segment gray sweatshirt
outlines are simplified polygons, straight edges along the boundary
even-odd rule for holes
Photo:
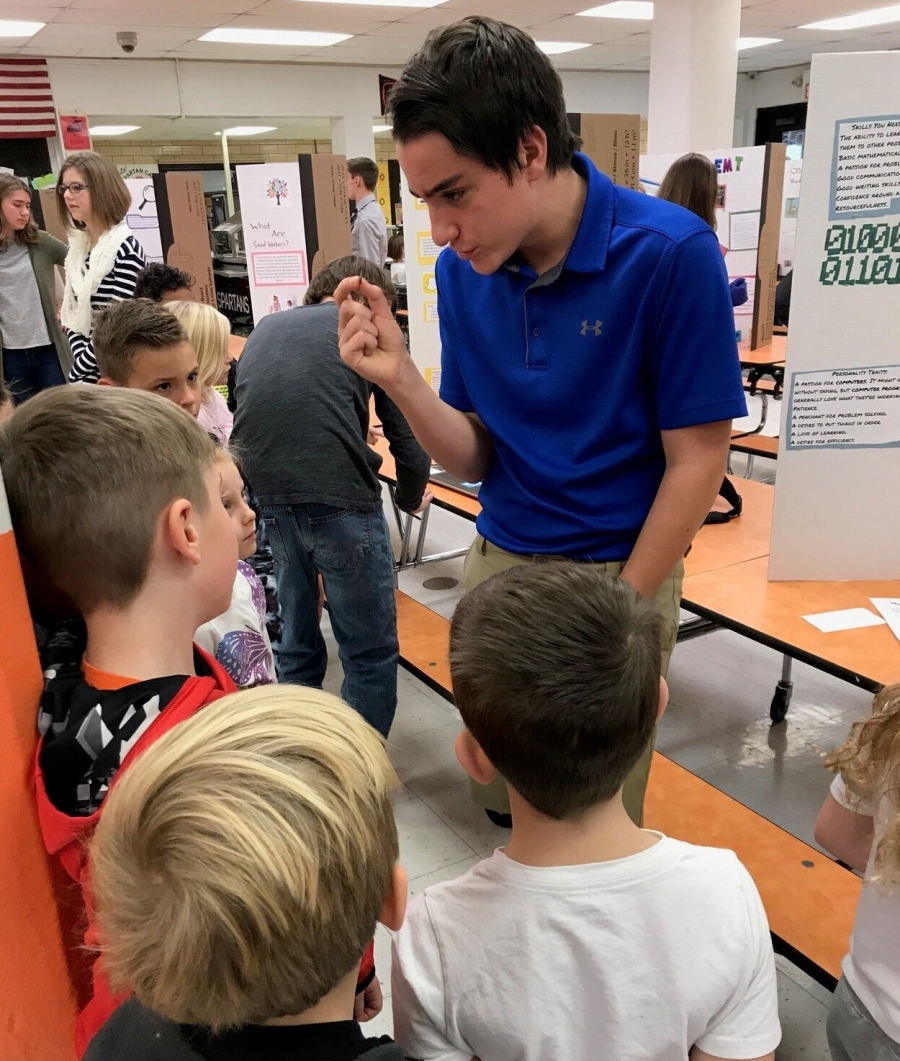
[[[251,333],[237,366],[235,392],[236,410],[232,435],[244,473],[261,506],[321,504],[358,511],[375,511],[383,504],[377,474],[382,459],[367,443],[370,396],[374,393],[375,407],[396,463],[398,505],[409,512],[418,507],[426,487],[431,463],[396,406],[386,395],[347,367],[341,359],[337,339],[338,311],[334,303],[300,307],[264,318]]]

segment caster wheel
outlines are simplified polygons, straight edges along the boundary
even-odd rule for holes
[[[792,694],[792,685],[784,685],[780,682],[777,687],[770,706],[770,717],[773,723],[780,723],[784,721],[788,712]]]

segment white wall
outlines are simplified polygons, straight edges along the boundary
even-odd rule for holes
[[[752,80],[747,74],[738,74],[735,114],[735,146],[748,146],[754,143],[756,119],[756,112],[758,108],[804,102],[804,90],[802,82],[799,88],[792,85],[792,80],[803,76],[805,70],[810,69],[808,65],[759,72]]]
[[[154,61],[49,59],[48,66],[57,109],[74,113],[105,114],[204,117],[328,117],[363,112],[370,116],[379,112],[378,73],[392,73],[383,69],[272,63],[178,62],[166,60]]]
[[[57,108],[63,112],[139,116],[235,117],[339,117],[346,114],[378,114],[378,73],[398,74],[382,68],[323,66],[274,63],[178,62],[166,60],[89,60],[50,58],[48,64]],[[648,114],[648,75],[643,73],[615,73],[561,72],[568,109],[575,112]],[[802,101],[804,88],[795,88],[790,81],[803,73],[803,66],[759,73],[753,81],[743,74],[738,75],[735,127],[735,146],[752,144],[757,108]]]

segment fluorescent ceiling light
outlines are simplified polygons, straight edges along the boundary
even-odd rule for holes
[[[537,46],[547,55],[561,54],[578,50],[592,46],[588,43],[567,42],[555,41],[536,41]]]
[[[382,124],[380,125],[373,125],[373,133],[377,134],[381,133],[392,132],[392,125],[387,125]]]
[[[577,13],[582,16],[637,20],[653,20],[653,3],[645,0],[616,0],[616,2],[609,3]]]
[[[227,136],[251,136],[273,131],[277,131],[277,127],[265,126],[238,126],[229,128],[224,131]],[[221,135],[218,131],[215,135],[220,136]]]
[[[781,38],[753,37],[740,37],[737,42],[737,50],[741,51],[782,42]]]
[[[255,45],[276,45],[300,47],[330,46],[352,38],[353,34],[331,33],[323,32],[244,28],[221,28],[212,30],[198,38],[201,42],[232,43]]]
[[[91,126],[89,131],[92,136],[103,137],[108,137],[121,135],[135,131],[142,127],[134,125],[112,125],[104,126],[100,126]]]
[[[900,21],[900,4],[861,12],[850,15],[820,21],[804,25],[798,28],[805,29],[828,30],[848,30]]]
[[[14,20],[0,20],[0,37],[30,37],[42,30],[47,23],[41,22],[34,22]]]

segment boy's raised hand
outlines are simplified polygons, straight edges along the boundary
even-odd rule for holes
[[[411,362],[402,333],[394,318],[382,289],[360,277],[351,277],[342,281],[335,292],[335,300],[339,308],[339,321],[338,336],[341,356],[345,363],[369,381],[388,390],[397,380],[402,370]],[[361,294],[364,301],[357,300]]]

